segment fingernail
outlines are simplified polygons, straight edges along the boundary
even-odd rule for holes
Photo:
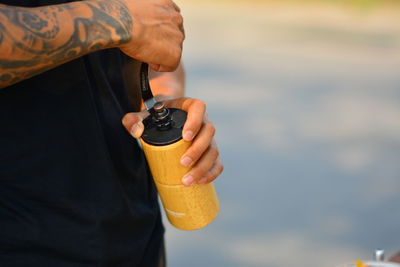
[[[198,182],[198,184],[206,184],[207,180],[208,181],[207,177],[205,177],[201,178]]]
[[[189,167],[191,165],[192,161],[193,160],[189,157],[185,157],[181,160],[181,164],[186,167]]]
[[[183,135],[183,139],[187,141],[191,141],[193,137],[193,132],[189,130],[187,131],[185,131]]]
[[[141,129],[139,125],[138,124],[134,124],[131,128],[130,132],[133,137],[138,138],[140,135]]]
[[[186,176],[182,179],[182,183],[186,186],[191,186],[194,180],[193,176],[189,175],[187,176]]]

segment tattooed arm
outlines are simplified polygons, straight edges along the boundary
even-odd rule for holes
[[[0,6],[0,85],[3,87],[38,74],[65,62],[99,49],[111,47],[129,41],[132,24],[132,20],[126,9],[100,3],[85,2],[34,8],[26,8],[6,6]]]
[[[114,47],[118,47],[129,56],[149,63],[155,68],[166,71],[175,69],[179,63],[184,35],[179,8],[169,0],[89,0],[59,5],[31,8],[0,5],[0,88],[5,87],[31,77],[66,62],[94,51]]]

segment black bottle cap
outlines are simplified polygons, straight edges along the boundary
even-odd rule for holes
[[[169,115],[161,121],[153,115],[148,116],[143,122],[145,129],[142,136],[142,140],[151,145],[158,146],[163,146],[167,145],[172,144],[182,139],[182,131],[184,124],[186,121],[187,113],[182,110],[173,108],[169,108],[165,111]]]

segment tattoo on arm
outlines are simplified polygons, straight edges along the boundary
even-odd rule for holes
[[[84,1],[74,5],[68,4],[31,8],[24,8],[0,5],[0,88],[10,85],[38,74],[75,58],[97,50],[120,45],[129,41],[132,29],[132,18],[126,6],[120,1],[98,0],[100,1]],[[83,15],[74,15],[77,8],[87,10]],[[71,21],[64,21],[67,17]],[[117,44],[113,40],[118,40]]]

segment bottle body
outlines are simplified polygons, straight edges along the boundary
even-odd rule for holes
[[[184,186],[181,181],[182,177],[191,169],[185,167],[180,164],[180,159],[191,143],[182,139],[171,144],[161,146],[149,144],[145,140],[140,139],[142,146],[156,185],[167,216],[171,224],[180,229],[185,230],[195,230],[203,227],[207,225],[217,216],[219,209],[219,203],[215,189],[212,183],[201,185]]]

